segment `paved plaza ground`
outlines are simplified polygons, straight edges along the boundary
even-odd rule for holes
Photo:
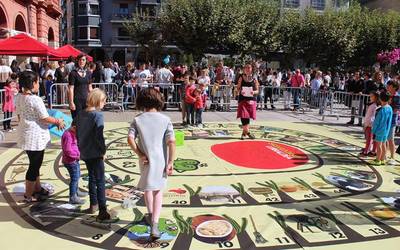
[[[143,217],[146,212],[141,192],[135,188],[140,175],[137,165],[137,158],[126,143],[127,129],[136,112],[107,112],[105,114],[105,135],[107,147],[106,166],[108,208],[121,219],[113,225],[100,225],[93,222],[92,216],[82,213],[80,208],[67,204],[69,175],[61,162],[59,141],[55,138],[46,153],[41,172],[43,181],[55,192],[47,201],[30,205],[21,204],[27,160],[25,154],[15,146],[15,132],[6,134],[6,141],[1,144],[0,168],[0,233],[2,241],[2,249],[25,249],[28,243],[30,249],[172,249],[177,250],[192,249],[197,250],[220,249],[375,249],[383,246],[387,250],[397,249],[400,235],[400,212],[394,202],[400,191],[400,168],[396,166],[371,166],[366,162],[371,159],[360,158],[358,154],[364,142],[361,127],[344,125],[349,118],[338,119],[327,117],[324,121],[313,112],[271,111],[257,112],[258,118],[252,125],[252,130],[257,140],[238,140],[241,132],[235,112],[204,112],[204,129],[180,127],[181,117],[179,112],[165,112],[185,135],[184,146],[177,147],[177,156],[174,175],[169,178],[168,185],[163,195],[163,208],[159,227],[162,233],[161,240],[149,241],[148,227]],[[87,190],[87,168],[82,164],[81,189]],[[82,210],[88,206],[88,199]]]

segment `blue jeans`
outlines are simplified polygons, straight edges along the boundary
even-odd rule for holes
[[[75,162],[68,164],[64,164],[64,165],[67,169],[70,176],[69,192],[69,196],[72,197],[76,196],[77,194],[78,186],[80,175],[80,166],[79,161],[75,161]]]
[[[202,124],[202,113],[204,109],[202,108],[200,109],[196,109],[195,113],[196,112],[195,116],[196,114],[196,124]]]
[[[293,90],[292,88],[293,100],[293,105],[295,109],[298,108],[300,108],[300,98],[301,90],[299,89],[294,88]]]
[[[106,210],[105,184],[105,179],[104,172],[105,174],[104,162],[102,158],[93,159],[85,160],[86,165],[88,170],[89,184],[89,190],[90,204],[91,206],[95,205],[99,205],[99,210]]]
[[[194,116],[195,112],[194,108],[194,104],[190,104],[186,103],[186,107],[187,115],[186,120],[187,118],[187,124],[189,125],[193,125],[195,124],[195,120]]]
[[[134,99],[136,95],[135,90],[132,86],[128,86],[124,85],[122,88],[123,90],[123,101],[124,109],[128,109],[127,108],[128,103],[134,103]],[[131,99],[131,101],[128,100]]]

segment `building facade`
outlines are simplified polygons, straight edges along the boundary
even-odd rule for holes
[[[12,36],[22,32],[28,33],[40,41],[52,47],[59,47],[59,30],[61,14],[62,14],[60,6],[59,0],[0,0],[0,39]]]
[[[318,11],[323,11],[329,8],[345,8],[349,6],[349,4],[350,0],[280,0],[281,2],[281,7],[284,8],[304,10],[304,9],[311,8]]]
[[[78,48],[94,57],[97,60],[103,61],[107,58],[111,58],[121,64],[125,64],[128,61],[133,61],[139,56],[140,52],[138,46],[134,44],[126,31],[123,27],[123,23],[134,15],[139,15],[156,16],[161,5],[161,0],[109,0],[105,1],[91,0],[62,0],[63,15],[62,24],[62,42],[73,44]]]
[[[396,0],[360,0],[361,4],[369,8],[374,9],[380,9],[385,11],[389,10],[393,10],[400,11],[400,1]]]

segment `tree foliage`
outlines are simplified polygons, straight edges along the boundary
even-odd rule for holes
[[[353,4],[348,8],[330,9],[320,12],[309,9],[302,11],[295,11],[287,9],[281,9],[280,1],[274,0],[166,0],[163,4],[159,19],[150,26],[143,19],[135,18],[126,26],[128,30],[139,44],[160,49],[162,41],[176,45],[187,54],[192,54],[195,60],[199,59],[206,53],[212,53],[244,56],[249,55],[266,58],[270,52],[281,52],[291,59],[302,59],[309,64],[315,64],[323,68],[338,68],[370,65],[375,62],[377,54],[381,51],[390,50],[399,46],[400,42],[400,14],[396,12],[385,12],[373,11],[363,8],[358,4]]]

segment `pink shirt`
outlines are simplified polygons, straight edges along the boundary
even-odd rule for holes
[[[5,93],[4,100],[2,108],[4,112],[15,112],[14,97],[14,92],[13,88],[9,87],[10,86],[5,86],[4,89],[5,89]]]
[[[372,127],[372,125],[374,121],[377,107],[376,103],[371,103],[373,104],[369,105],[367,110],[364,122],[364,127]]]
[[[65,164],[69,164],[73,163],[78,160],[79,160],[80,156],[80,153],[77,144],[77,139],[75,133],[69,130],[66,130],[63,134],[61,141],[63,153],[62,162]]]
[[[290,80],[291,84],[291,87],[304,87],[305,83],[305,79],[303,75],[301,74],[296,74],[292,76]]]

